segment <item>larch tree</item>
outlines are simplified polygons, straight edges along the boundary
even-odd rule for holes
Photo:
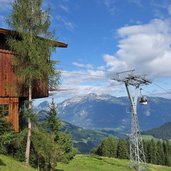
[[[49,31],[50,22],[50,18],[49,9],[45,10],[42,9],[42,5],[43,1],[41,0],[15,0],[12,4],[12,10],[7,20],[8,25],[17,33],[17,38],[14,36],[10,37],[8,41],[10,49],[15,52],[15,56],[13,62],[13,66],[16,73],[21,79],[27,87],[28,95],[28,110],[30,114],[28,117],[28,129],[27,142],[25,156],[27,165],[29,163],[30,149],[31,139],[30,141],[32,125],[31,119],[32,109],[32,93],[34,82],[39,81],[43,82],[47,81],[48,77],[50,77],[55,74],[55,68],[54,70],[55,62],[50,60],[50,56],[53,49],[54,49],[53,44],[51,40],[53,36],[52,32]]]

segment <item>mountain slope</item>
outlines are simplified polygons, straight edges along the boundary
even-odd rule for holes
[[[119,133],[116,132],[111,130],[112,131],[106,130],[90,130],[84,129],[80,127],[78,127],[66,122],[63,122],[63,124],[62,131],[66,132],[70,134],[72,138],[74,146],[75,147],[82,153],[86,153],[90,152],[91,149],[95,147],[99,144],[100,144],[102,140],[110,136],[110,137],[119,138],[127,138],[127,136],[123,134]]]
[[[129,113],[130,108],[128,98],[124,97],[115,97],[108,95],[102,95],[90,94],[86,96],[79,96],[66,100],[62,103],[58,104],[59,116],[62,120],[69,122],[77,126],[82,127],[88,129],[107,129],[124,132],[128,132],[130,129],[130,111]],[[140,128],[142,130],[147,130],[153,128],[158,127],[167,122],[171,121],[171,100],[157,97],[148,97],[148,104],[143,106],[138,104],[138,113]],[[40,104],[37,108],[41,111]],[[43,110],[45,110],[45,105],[43,105]]]
[[[162,139],[170,140],[171,138],[171,122],[167,122],[169,123],[166,123],[163,125],[157,128],[154,128],[147,131],[143,132],[144,135],[151,135],[155,137],[155,138]]]

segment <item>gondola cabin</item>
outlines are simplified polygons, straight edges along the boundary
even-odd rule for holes
[[[24,85],[21,85],[21,80],[19,80],[14,72],[11,62],[14,55],[12,51],[10,51],[7,42],[7,38],[10,34],[14,32],[14,31],[9,30],[1,28],[0,29],[0,114],[3,114],[12,125],[15,131],[18,132],[19,130],[19,110],[22,105],[27,98],[28,100],[28,96],[27,92],[28,92]],[[33,99],[38,98],[48,97],[48,78],[47,81],[42,82],[38,81],[33,85],[33,93],[32,95]],[[53,41],[53,43],[55,47],[59,47],[66,48],[67,44],[60,42]]]
[[[145,96],[141,96],[140,98],[140,102],[139,100],[140,104],[145,105],[147,105],[147,97]]]

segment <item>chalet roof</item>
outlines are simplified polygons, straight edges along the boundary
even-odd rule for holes
[[[68,45],[65,43],[53,40],[51,40],[54,44],[55,47],[67,48]],[[7,29],[1,28],[0,29],[0,34],[9,35],[7,34],[14,33],[15,31]]]

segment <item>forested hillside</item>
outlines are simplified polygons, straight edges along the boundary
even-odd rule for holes
[[[171,166],[171,143],[168,141],[156,141],[152,139],[153,140],[144,140],[143,143],[146,160],[147,163],[151,163],[160,165],[164,165]],[[97,155],[111,157],[122,159],[128,159],[130,158],[129,149],[129,141],[127,140],[123,140],[119,139],[119,140],[109,137],[102,141],[101,144],[94,149],[93,148],[92,153]]]
[[[171,139],[171,122],[167,122],[169,123],[166,123],[163,125],[157,128],[154,128],[147,131],[143,132],[144,135],[151,135],[155,137],[156,138],[162,139],[169,140]]]

